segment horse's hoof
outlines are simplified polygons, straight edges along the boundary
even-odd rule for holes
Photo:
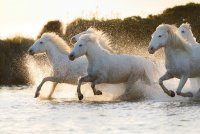
[[[81,94],[78,95],[79,100],[82,100],[83,99],[83,95]]]
[[[95,93],[95,95],[102,95],[102,92],[99,90],[98,89]]]
[[[179,95],[183,97],[193,97],[193,93],[189,92],[185,93],[177,92],[177,95]]]
[[[34,99],[35,98],[39,97],[40,93],[39,92],[35,93]]]
[[[53,98],[49,96],[46,98],[49,100],[53,100]]]
[[[174,97],[175,97],[175,92],[171,90],[169,90],[169,96]]]
[[[186,97],[193,97],[193,93],[189,92],[185,94],[188,96]]]

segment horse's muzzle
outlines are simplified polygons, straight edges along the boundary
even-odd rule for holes
[[[71,61],[73,61],[75,58],[76,57],[72,54],[71,54],[68,56]]]
[[[148,51],[150,54],[154,54],[155,53],[155,49],[153,47],[149,47],[148,50]]]
[[[31,49],[29,50],[28,51],[29,56],[30,55],[34,55],[34,51]]]

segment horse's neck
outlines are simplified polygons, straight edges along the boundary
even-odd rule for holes
[[[170,65],[170,67],[174,66],[173,67],[177,65],[177,61],[181,61],[180,60],[184,62],[184,60],[181,60],[185,57],[188,57],[191,53],[191,51],[189,50],[185,50],[182,48],[176,47],[174,43],[173,45],[172,41],[169,45],[168,43],[164,49],[165,53],[165,64],[169,67]]]
[[[170,60],[173,56],[175,52],[175,49],[174,49],[170,47],[166,47],[164,48],[165,54],[165,58],[166,60]]]
[[[49,59],[51,64],[52,64],[53,67],[58,66],[60,65],[60,61],[61,62],[64,60],[69,60],[67,55],[64,54],[60,52],[56,46],[52,44],[49,44],[49,47],[47,49],[47,53],[48,59]]]
[[[190,33],[187,40],[189,42],[192,44],[196,44],[197,43],[192,33],[192,32],[189,31]]]
[[[167,61],[169,61],[167,60],[173,61],[174,58],[182,53],[188,53],[188,49],[187,51],[188,48],[186,48],[186,44],[183,43],[186,43],[182,40],[178,38],[180,37],[177,37],[169,39],[165,47],[165,57]]]
[[[92,45],[88,48],[86,56],[88,60],[89,63],[89,67],[91,65],[92,67],[95,63],[96,64],[97,61],[98,63],[100,59],[103,59],[106,55],[110,55],[109,54],[100,48],[96,47],[98,46]]]

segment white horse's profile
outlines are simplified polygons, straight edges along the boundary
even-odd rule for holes
[[[191,43],[192,47],[196,47],[196,45],[200,45],[198,44],[200,43],[196,42],[196,38],[194,36],[192,32],[192,29],[189,23],[184,23],[180,25],[178,29],[180,34],[181,34],[181,35],[187,42]],[[200,77],[198,77],[194,79],[190,79],[191,87],[194,88],[200,88]]]
[[[77,84],[77,81],[80,76],[82,76],[86,75],[87,71],[87,67],[88,63],[87,59],[85,57],[78,59],[74,61],[73,62],[69,60],[68,56],[70,49],[70,47],[66,44],[64,40],[54,33],[44,33],[41,37],[41,38],[36,41],[29,49],[28,51],[30,55],[33,55],[39,53],[46,53],[51,65],[53,68],[53,76],[48,77],[44,78],[38,87],[35,94],[35,98],[39,96],[39,90],[40,92],[42,86],[46,81],[50,81],[54,82],[53,85],[52,89],[48,97],[50,99],[58,83],[62,83]]]
[[[180,79],[179,85],[176,92],[178,96],[179,95],[180,95],[184,97],[191,97],[194,95],[190,92],[183,93],[181,92],[188,78],[191,78],[200,77],[200,46],[198,45],[194,45],[194,47],[188,42],[184,39],[182,37],[178,31],[178,28],[172,25],[164,24],[162,24],[157,27],[155,32],[153,33],[151,41],[150,41],[148,50],[150,54],[152,54],[159,49],[159,48],[164,47],[165,55],[165,64],[167,72],[159,79],[159,83],[162,88],[169,96],[174,97],[175,95],[174,91],[169,90],[164,86],[163,81],[166,80],[170,79],[175,77]]]
[[[200,45],[198,44],[200,43],[196,42],[196,38],[194,36],[192,32],[191,27],[189,23],[183,23],[183,25],[182,23],[178,29],[179,32],[184,39],[193,45],[195,44]]]
[[[130,91],[132,86],[136,81],[140,79],[144,81],[147,85],[151,83],[151,77],[148,73],[148,71],[146,67],[150,65],[151,62],[142,57],[136,56],[124,55],[126,54],[122,55],[113,54],[107,49],[109,44],[106,44],[106,42],[103,42],[102,37],[105,41],[107,40],[106,36],[102,36],[97,34],[90,33],[92,34],[85,34],[81,35],[76,43],[75,42],[74,48],[71,52],[69,56],[70,60],[73,60],[81,56],[86,55],[86,56],[88,60],[88,67],[87,72],[89,73],[85,76],[80,78],[78,82],[77,92],[80,100],[83,99],[83,96],[80,89],[82,82],[92,82],[91,84],[94,94],[98,95],[102,95],[101,91],[95,89],[95,85],[97,84],[106,83],[113,84],[122,83],[126,83],[126,90],[124,94],[125,96],[128,95],[129,91]],[[101,37],[101,41],[100,40]]]

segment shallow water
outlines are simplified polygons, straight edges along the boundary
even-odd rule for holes
[[[119,101],[93,101],[85,99],[85,101],[70,100],[58,98],[51,100],[33,99],[34,89],[29,87],[0,87],[0,134],[12,134],[38,133],[36,134],[52,133],[61,134],[72,133],[76,134],[81,133],[100,133],[98,134],[107,133],[133,133],[150,134],[161,133],[163,134],[178,133],[182,134],[187,133],[199,133],[200,129],[199,125],[200,123],[200,102],[187,99],[170,99],[165,100],[151,99],[140,101],[127,102]]]

